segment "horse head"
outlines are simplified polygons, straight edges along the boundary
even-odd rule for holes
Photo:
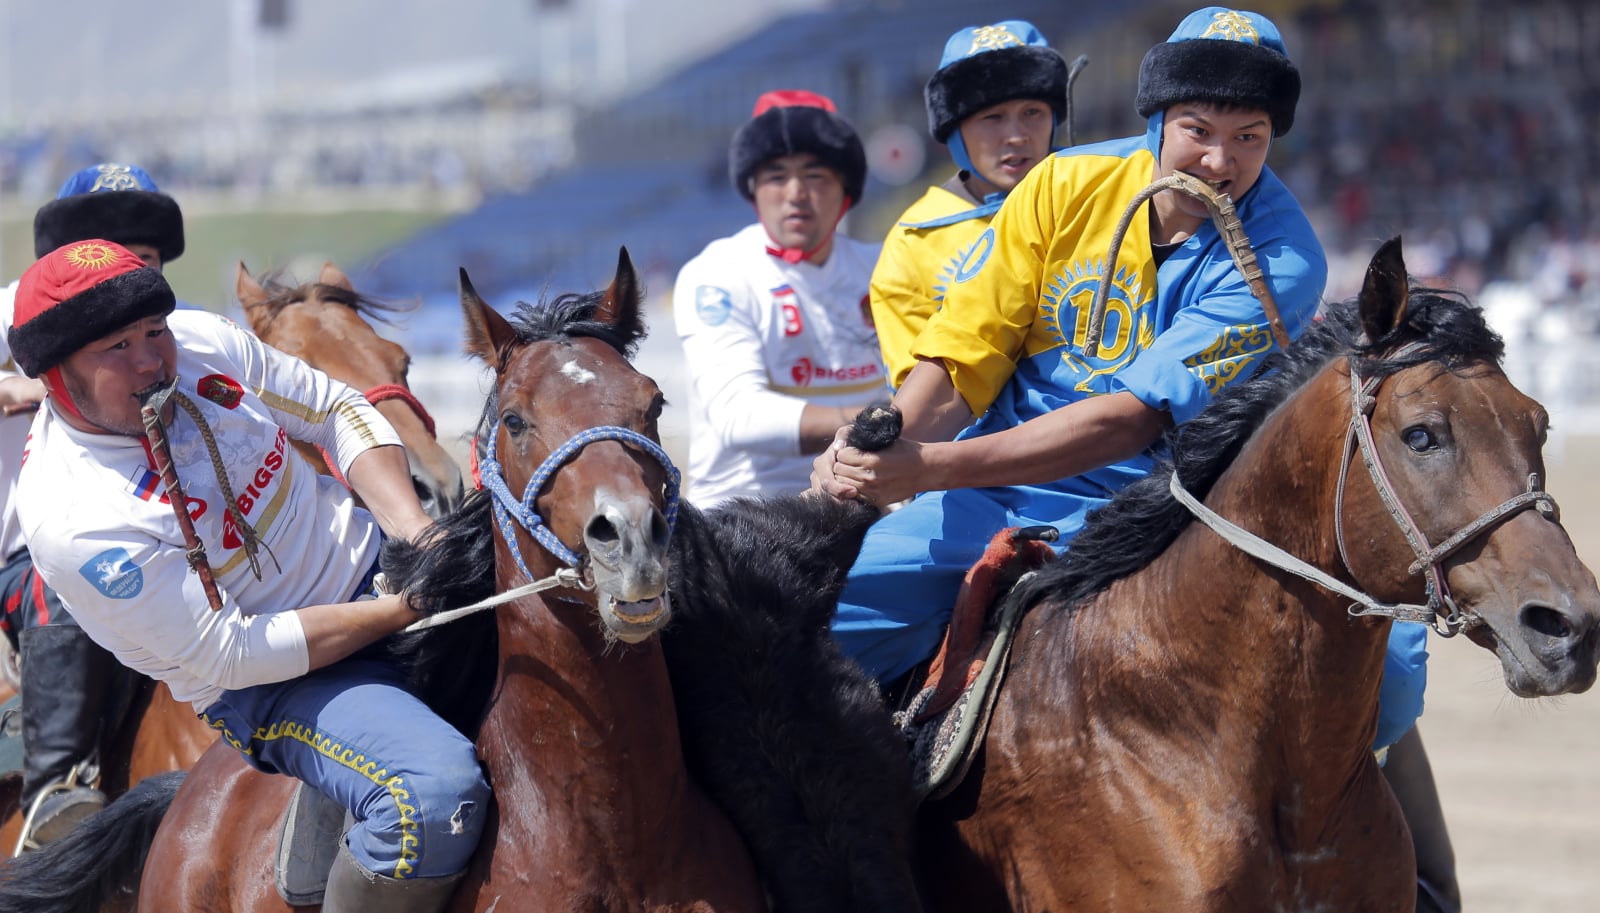
[[[626,249],[622,250],[614,280],[604,293],[562,296],[537,307],[521,305],[515,325],[488,306],[473,287],[465,270],[460,273],[461,298],[467,326],[467,349],[495,370],[495,385],[484,418],[483,481],[493,496],[498,529],[497,560],[501,582],[518,570],[529,579],[559,564],[584,570],[598,595],[593,601],[608,636],[631,644],[647,639],[668,621],[671,611],[666,598],[668,544],[677,504],[677,474],[659,445],[657,423],[665,401],[657,385],[630,365],[631,351],[644,334],[641,318],[641,289]]]
[[[1550,496],[1542,491],[1545,469],[1542,453],[1549,421],[1544,408],[1514,387],[1498,365],[1502,345],[1475,310],[1440,305],[1442,296],[1409,286],[1398,238],[1380,248],[1368,269],[1358,303],[1365,344],[1350,360],[1352,417],[1347,446],[1340,542],[1350,574],[1373,596],[1396,602],[1421,596],[1440,618],[1435,628],[1447,634],[1460,630],[1498,655],[1508,688],[1523,697],[1582,692],[1594,684],[1600,638],[1600,596],[1593,574],[1579,559]],[[1368,471],[1356,467],[1358,451]]]
[[[346,275],[330,262],[324,265],[317,281],[297,286],[283,285],[270,276],[258,283],[242,261],[237,266],[236,293],[253,332],[263,342],[307,362],[342,383],[362,392],[394,427],[405,446],[413,484],[423,508],[436,520],[454,510],[463,501],[464,485],[459,463],[436,441],[433,419],[409,391],[406,379],[411,357],[401,346],[379,335],[366,318],[380,315],[385,306],[359,295]],[[326,465],[325,457],[301,448],[314,465]]]

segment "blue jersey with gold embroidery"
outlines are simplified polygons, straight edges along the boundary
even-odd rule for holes
[[[1012,193],[968,255],[948,289],[944,307],[932,317],[912,349],[917,356],[944,359],[955,385],[979,420],[962,438],[1004,430],[1088,396],[1127,391],[1181,423],[1197,415],[1227,382],[1253,372],[1274,346],[1263,308],[1251,294],[1215,227],[1207,221],[1157,268],[1152,253],[1149,222],[1142,212],[1132,220],[1114,265],[1105,264],[1111,236],[1128,202],[1153,180],[1160,119],[1154,117],[1150,134],[1061,151],[1033,169]],[[1298,202],[1270,170],[1264,169],[1255,185],[1235,203],[1291,336],[1297,336],[1314,317],[1326,280],[1326,258]],[[1052,510],[1033,501],[1049,491],[1071,491],[1103,498],[1151,470],[1152,456],[1145,454],[1074,478],[1016,491],[1023,511],[1048,520]],[[1091,359],[1083,354],[1091,305],[1100,282],[1112,283],[1098,354]]]

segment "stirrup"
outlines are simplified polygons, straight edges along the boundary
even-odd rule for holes
[[[27,851],[36,850],[66,833],[52,833],[58,823],[66,823],[68,831],[84,818],[105,807],[107,799],[97,788],[100,774],[97,752],[92,752],[90,756],[72,767],[65,776],[42,787],[28,806],[12,856],[18,856]],[[53,798],[78,792],[82,802],[64,802],[64,807],[55,814],[41,820],[41,813]],[[46,840],[36,839],[41,826],[52,832]]]

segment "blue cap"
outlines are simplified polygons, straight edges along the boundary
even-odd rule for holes
[[[1205,7],[1186,16],[1166,42],[1151,48],[1141,63],[1136,105],[1140,115],[1148,117],[1182,101],[1198,101],[1261,109],[1271,117],[1274,135],[1283,135],[1291,128],[1301,87],[1299,73],[1290,60],[1279,29],[1261,13],[1220,7]]]
[[[963,28],[948,38],[938,68],[924,90],[930,133],[937,142],[946,143],[962,121],[980,111],[1003,102],[1026,98],[1039,99],[1050,106],[1057,123],[1065,119],[1068,67],[1035,26],[1025,20],[1008,20],[988,25]]]
[[[82,169],[71,176],[62,186],[56,199],[63,199],[81,194],[106,191],[138,190],[159,193],[159,189],[149,174],[139,166],[115,163],[103,163]]]

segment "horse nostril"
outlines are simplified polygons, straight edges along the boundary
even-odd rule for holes
[[[591,543],[598,544],[610,544],[615,543],[621,538],[615,526],[603,514],[591,520],[585,530],[585,539]]]
[[[416,476],[411,477],[415,493],[420,501],[425,506],[432,500],[432,490],[422,479]]]
[[[668,545],[671,532],[665,517],[660,511],[652,511],[651,534],[653,544],[659,549],[665,550]]]
[[[1527,627],[1547,637],[1555,639],[1565,639],[1573,636],[1574,632],[1572,623],[1566,615],[1549,606],[1535,604],[1524,607],[1521,613],[1522,623]]]

